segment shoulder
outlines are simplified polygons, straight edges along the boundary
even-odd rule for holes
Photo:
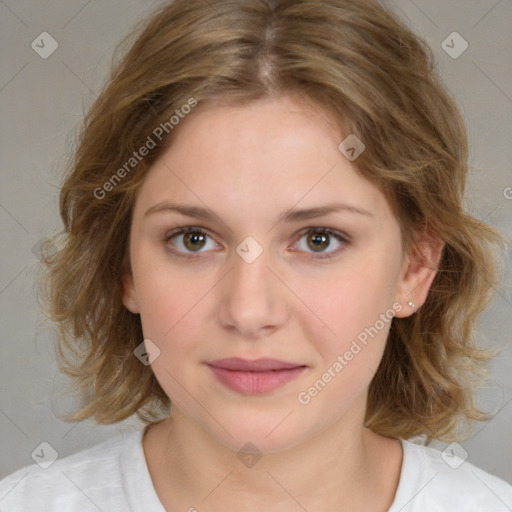
[[[510,512],[512,508],[512,486],[499,478],[475,466],[466,460],[466,455],[460,445],[454,443],[442,452],[433,448],[419,445],[406,441],[402,441],[404,456],[400,481],[393,506],[389,511],[414,512],[441,512],[459,510],[466,512]],[[458,452],[462,457],[457,456]]]
[[[118,506],[125,503],[121,465],[121,459],[129,450],[130,445],[140,442],[141,432],[128,432],[62,459],[57,459],[51,464],[31,465],[18,470],[0,481],[0,512],[19,512],[29,510],[66,510],[70,511],[109,510],[118,510]],[[111,507],[114,502],[117,507]]]

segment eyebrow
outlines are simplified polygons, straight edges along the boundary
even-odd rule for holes
[[[291,223],[321,217],[333,213],[343,212],[356,214],[370,217],[374,217],[374,213],[360,207],[353,205],[341,203],[334,203],[322,206],[300,209],[291,209],[286,211],[279,216],[277,223],[282,222],[286,222]],[[223,223],[222,219],[214,212],[207,208],[164,201],[151,207],[145,212],[144,217],[157,213],[168,211],[175,212],[188,217],[204,220],[215,220]]]

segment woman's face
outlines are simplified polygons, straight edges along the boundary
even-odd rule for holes
[[[382,193],[357,173],[353,164],[337,148],[347,134],[339,134],[326,116],[287,97],[239,107],[219,106],[197,109],[176,128],[176,139],[152,167],[139,190],[133,214],[130,247],[132,273],[124,276],[124,305],[134,313],[140,313],[144,334],[161,352],[151,365],[156,377],[178,411],[227,446],[238,449],[249,442],[265,453],[287,449],[342,424],[361,429],[369,384],[379,365],[393,314],[404,317],[413,312],[407,305],[407,256],[402,253],[400,227]]]

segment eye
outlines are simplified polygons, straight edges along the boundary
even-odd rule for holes
[[[165,238],[165,242],[170,242],[177,250],[177,252],[189,253],[197,253],[215,249],[217,245],[205,230],[195,227],[187,227],[185,228],[180,228],[168,233]]]
[[[318,254],[320,258],[324,257],[325,258],[332,257],[343,249],[344,245],[348,244],[349,240],[348,236],[325,228],[309,228],[306,232],[301,235],[296,245],[297,250],[307,252],[311,254]]]

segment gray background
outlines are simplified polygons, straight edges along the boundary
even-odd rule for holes
[[[33,287],[38,262],[36,246],[39,241],[60,229],[58,210],[59,176],[71,147],[73,132],[104,82],[114,47],[130,28],[159,2],[138,0],[44,0],[0,0],[0,45],[1,169],[0,220],[2,228],[2,244],[0,288],[0,313],[2,320],[2,350],[0,380],[0,478],[20,467],[33,463],[31,453],[45,440],[63,457],[123,431],[140,427],[135,419],[113,426],[95,426],[93,422],[67,423],[56,418],[55,413],[70,410],[73,401],[61,396],[65,380],[56,367],[50,327],[37,309]],[[441,74],[447,86],[457,98],[469,126],[473,167],[468,207],[476,216],[498,227],[512,237],[512,130],[512,80],[510,52],[512,47],[512,0],[388,0],[388,4],[403,13],[413,29],[428,40],[434,49]],[[480,329],[483,344],[503,347],[502,354],[493,362],[491,381],[480,397],[486,407],[500,411],[492,421],[476,425],[473,438],[463,444],[471,462],[512,483],[512,342],[512,266],[509,258],[507,277],[502,290],[483,317]],[[442,42],[455,30],[469,43],[469,48],[457,59],[450,57],[441,47]],[[46,59],[41,58],[30,45],[43,32],[48,32],[58,43],[58,49]]]

